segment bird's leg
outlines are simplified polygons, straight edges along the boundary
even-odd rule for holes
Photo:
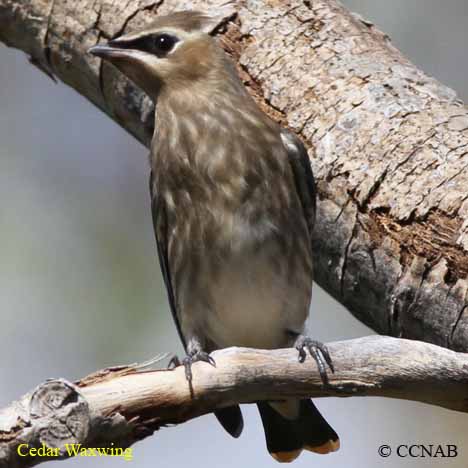
[[[295,347],[298,351],[299,355],[298,356],[299,362],[304,362],[306,358],[306,350],[308,351],[312,358],[316,361],[323,384],[328,384],[328,377],[326,367],[327,365],[334,374],[334,367],[330,355],[326,346],[320,342],[303,335],[299,335],[295,342]]]
[[[193,377],[191,367],[193,363],[199,361],[203,361],[208,363],[215,367],[217,366],[213,358],[207,352],[203,350],[201,344],[199,340],[195,338],[191,338],[188,342],[187,347],[187,356],[181,360],[175,355],[170,361],[168,367],[177,367],[184,364],[186,380],[190,383]]]

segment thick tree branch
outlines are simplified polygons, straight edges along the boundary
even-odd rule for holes
[[[61,380],[46,381],[33,391],[0,412],[0,467],[23,467],[47,461],[47,457],[22,457],[18,455],[18,444],[26,444],[30,447],[39,447],[43,444],[50,448],[58,447],[66,454],[65,444],[80,443],[87,447],[127,447],[168,424],[177,424],[231,404],[296,397],[359,396],[382,396],[423,402],[468,413],[468,355],[421,342],[385,337],[373,336],[354,340],[328,344],[335,366],[335,374],[329,374],[329,385],[323,386],[314,361],[310,358],[299,364],[297,350],[289,349],[271,351],[235,348],[215,352],[216,368],[204,363],[195,363],[192,395],[186,381],[183,366],[174,370],[142,371],[133,367],[114,368],[99,372],[74,384]]]
[[[238,64],[246,85],[265,111],[300,134],[309,147],[320,196],[315,245],[317,282],[344,304],[360,319],[381,333],[424,340],[459,350],[468,351],[467,275],[468,271],[468,111],[457,99],[454,92],[418,70],[389,43],[389,39],[368,22],[350,13],[334,0],[294,1],[246,0],[232,3],[238,12],[233,21],[217,35]],[[147,23],[156,15],[178,9],[195,8],[213,11],[226,0],[74,0],[0,0],[0,40],[29,54],[33,63],[70,85],[97,105],[145,144],[149,142],[152,131],[152,104],[113,68],[86,54],[87,48],[98,42]]]

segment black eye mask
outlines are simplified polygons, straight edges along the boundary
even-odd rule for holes
[[[175,36],[165,33],[159,33],[142,37],[129,41],[119,41],[119,39],[115,39],[109,42],[109,45],[123,49],[128,49],[139,50],[153,54],[160,58],[164,58],[169,53],[173,50],[175,45],[180,40]]]

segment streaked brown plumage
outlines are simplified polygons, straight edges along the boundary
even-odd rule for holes
[[[271,349],[296,345],[303,360],[307,347],[324,372],[323,356],[331,367],[331,361],[324,347],[302,335],[310,303],[313,276],[311,238],[315,214],[315,189],[309,161],[301,141],[267,117],[248,94],[229,59],[209,34],[217,24],[216,18],[197,12],[179,12],[158,19],[145,30],[118,38],[107,45],[94,47],[91,52],[109,60],[145,90],[157,103],[154,136],[151,149],[151,190],[153,217],[160,261],[174,318],[188,356],[185,360],[187,375],[191,379],[190,364],[196,360],[212,361],[207,353],[230,345]],[[310,400],[292,401],[259,404],[269,451],[279,461],[293,461],[303,448],[321,453],[337,450],[339,439]],[[218,418],[231,435],[238,436],[242,429],[242,416],[237,406],[215,412]]]

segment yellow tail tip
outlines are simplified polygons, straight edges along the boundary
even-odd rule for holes
[[[303,449],[298,449],[296,450],[280,452],[270,452],[270,454],[277,462],[284,463],[289,463],[293,461],[301,454],[302,450]]]
[[[338,439],[336,440],[329,440],[325,443],[319,446],[314,446],[308,445],[304,446],[304,449],[319,454],[326,454],[334,452],[340,449],[340,440]]]

